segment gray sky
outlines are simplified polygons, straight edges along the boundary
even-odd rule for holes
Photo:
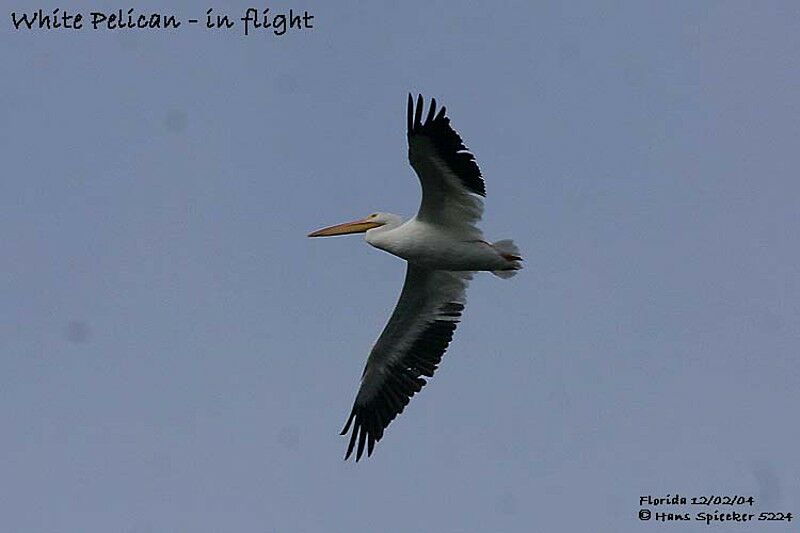
[[[791,531],[797,524],[645,524],[637,519],[640,495],[753,495],[753,511],[800,511],[800,460],[797,453],[800,362],[800,180],[800,10],[796,2],[643,2],[507,3],[393,2],[267,4],[274,9],[310,9],[315,29],[278,36],[184,27],[174,31],[14,32],[8,14],[24,4],[3,2],[0,38],[0,148],[4,165],[0,186],[0,428],[0,512],[5,530],[30,532],[316,531]],[[308,230],[382,210],[412,215],[418,206],[419,187],[406,159],[404,101],[409,90],[438,98],[478,160],[488,185],[484,230],[490,239],[513,237],[524,251],[527,269],[509,281],[479,274],[470,289],[464,319],[436,377],[390,427],[371,458],[358,464],[342,462],[346,440],[337,435],[349,412],[366,355],[396,301],[403,279],[403,261],[370,248],[359,237],[308,240]],[[248,3],[168,4],[162,10],[201,20],[207,7],[239,17]],[[73,2],[58,7],[89,12],[99,4]],[[154,1],[131,5],[142,12],[160,9]],[[714,510],[682,506],[673,512]]]

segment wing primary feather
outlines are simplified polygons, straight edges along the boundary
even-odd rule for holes
[[[414,129],[418,128],[422,126],[421,121],[422,114],[424,105],[423,98],[421,94],[419,94],[417,100],[414,122]]]
[[[357,420],[351,435],[345,457],[345,460],[349,459],[353,451],[356,439],[359,432],[359,423]]]
[[[375,408],[376,416],[376,430],[380,431],[379,430],[387,423],[389,415],[389,407],[384,395],[380,395],[380,397],[376,401],[376,410]],[[376,442],[381,437],[376,437]]]
[[[372,453],[374,448],[375,440],[374,435],[370,434],[368,439],[367,452],[367,457],[370,457]]]
[[[348,432],[353,421],[356,415],[355,411],[355,407],[351,412],[351,413],[344,427],[340,433],[340,435],[344,435]]]
[[[373,451],[380,423],[378,419],[378,411],[376,410],[371,413],[370,419],[371,425],[370,431],[368,432],[367,445],[367,457],[371,456]]]
[[[409,91],[408,95],[407,112],[407,135],[410,136],[413,131],[413,116],[414,106],[412,94]]]
[[[363,455],[364,447],[366,441],[367,433],[366,428],[362,422],[361,426],[361,430],[359,435],[358,444],[356,455],[356,462],[358,462]]]
[[[435,98],[432,98],[431,101],[428,114],[425,121],[425,125],[426,125],[430,124],[433,119],[436,107],[436,102]]]

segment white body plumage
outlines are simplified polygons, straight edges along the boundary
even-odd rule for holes
[[[370,245],[395,255],[417,265],[432,269],[454,271],[512,271],[519,268],[519,262],[503,257],[503,250],[498,250],[491,244],[479,238],[472,232],[460,232],[458,228],[451,228],[419,220],[415,217],[405,222],[398,216],[386,213],[376,213],[374,218],[375,222],[384,222],[384,225],[366,231],[365,239]]]

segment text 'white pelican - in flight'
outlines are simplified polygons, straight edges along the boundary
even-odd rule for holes
[[[349,458],[357,445],[356,462],[366,449],[368,457],[386,428],[434,373],[451,340],[464,308],[466,287],[474,271],[488,271],[502,278],[512,277],[521,266],[519,251],[511,239],[488,243],[475,225],[482,215],[485,186],[477,163],[451,125],[444,106],[436,113],[436,100],[432,99],[427,115],[423,122],[423,97],[419,95],[415,104],[409,93],[407,115],[407,130],[410,162],[422,185],[422,201],[417,215],[407,221],[390,213],[374,213],[362,219],[313,231],[309,236],[316,237],[366,232],[366,241],[371,245],[408,261],[406,277],[399,300],[386,326],[370,352],[353,407],[341,435],[352,430],[345,458]]]

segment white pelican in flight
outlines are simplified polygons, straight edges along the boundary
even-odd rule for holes
[[[362,219],[328,227],[310,233],[309,238],[366,232],[366,243],[408,261],[407,272],[401,295],[392,315],[369,355],[351,413],[341,434],[352,431],[345,457],[349,459],[357,442],[356,462],[366,449],[368,457],[391,422],[426,383],[425,377],[432,377],[451,340],[465,304],[465,289],[474,271],[489,271],[502,278],[512,277],[521,266],[519,251],[511,240],[488,243],[475,225],[482,216],[485,188],[478,165],[450,124],[444,106],[436,114],[436,100],[432,99],[426,118],[422,121],[423,97],[419,95],[416,104],[409,93],[407,115],[407,129],[410,163],[421,181],[422,199],[418,214],[406,222],[398,214],[374,213]]]

